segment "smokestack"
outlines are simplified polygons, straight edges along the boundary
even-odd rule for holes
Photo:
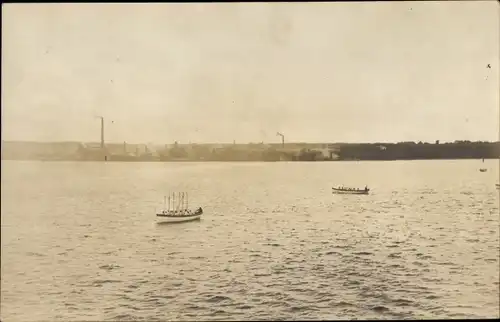
[[[105,150],[104,149],[104,119],[105,118],[101,117],[101,149]]]
[[[282,148],[284,148],[284,135],[281,133],[277,132],[277,136],[281,136],[282,140]]]

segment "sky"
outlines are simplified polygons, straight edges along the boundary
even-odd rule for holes
[[[60,4],[3,4],[2,12],[2,139],[40,141],[100,141],[100,115],[105,118],[106,141],[138,143],[202,142],[281,142],[275,132],[282,132],[288,142],[372,142],[482,140],[499,141],[500,106],[499,57],[499,6],[497,1],[407,2],[283,3]]]

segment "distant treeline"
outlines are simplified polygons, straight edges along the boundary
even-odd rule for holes
[[[487,142],[481,141],[477,142],[465,141],[456,141],[452,143],[440,143],[437,140],[435,143],[413,142],[385,143],[355,144],[339,144],[340,148],[338,154],[339,160],[407,160],[430,159],[465,159],[496,158],[500,158],[500,142]]]

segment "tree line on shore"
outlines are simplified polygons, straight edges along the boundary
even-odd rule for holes
[[[452,143],[445,143],[441,144],[437,140],[434,144],[421,142],[416,143],[414,142],[384,143],[358,144],[352,144],[340,145],[339,154],[339,159],[344,160],[404,160],[427,159],[457,159],[496,158],[500,158],[500,142],[489,142],[481,141],[477,142],[465,141],[456,141]]]

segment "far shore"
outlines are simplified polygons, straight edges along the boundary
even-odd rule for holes
[[[475,159],[500,159],[500,142],[470,141],[460,141],[441,143],[437,141],[433,143],[422,142],[374,143],[353,144],[341,143],[285,143],[279,144],[273,143],[267,144],[263,143],[206,145],[202,144],[180,144],[176,142],[161,146],[141,145],[106,143],[53,142],[47,143],[2,141],[2,160],[76,161],[125,162],[285,162],[289,161],[298,162],[382,161],[411,160],[452,160]]]

